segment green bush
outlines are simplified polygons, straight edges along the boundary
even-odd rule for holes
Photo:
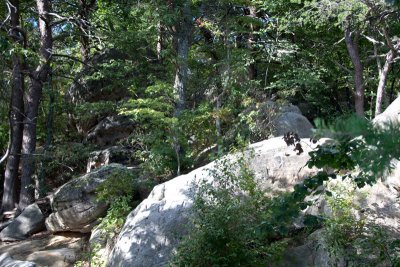
[[[286,247],[286,241],[281,238],[272,238],[273,234],[262,229],[263,222],[271,219],[272,207],[262,191],[257,188],[253,175],[246,166],[245,160],[239,163],[239,173],[234,171],[238,167],[226,161],[220,161],[218,170],[210,171],[216,182],[211,184],[205,182],[200,186],[195,200],[193,209],[194,215],[189,234],[180,244],[177,254],[171,262],[171,266],[265,266],[280,259]]]
[[[327,202],[331,210],[331,214],[326,218],[323,225],[327,247],[330,257],[330,265],[335,266],[341,262],[345,262],[347,266],[400,266],[400,240],[389,236],[387,232],[381,227],[376,225],[372,222],[367,222],[355,200],[355,191],[356,185],[344,185],[340,183],[333,186],[329,185],[333,195],[326,196]],[[356,216],[357,213],[362,216]]]

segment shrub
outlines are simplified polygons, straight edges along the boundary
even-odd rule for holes
[[[264,196],[264,192],[258,189],[253,175],[247,167],[245,161],[241,160],[239,164],[239,171],[235,172],[236,166],[226,161],[220,161],[219,169],[210,171],[215,180],[212,184],[204,182],[199,188],[193,207],[194,216],[189,234],[182,242],[175,257],[171,262],[171,266],[265,266],[281,257],[286,247],[286,241],[280,238],[272,238],[273,235],[262,229],[263,223],[271,217],[272,206]]]

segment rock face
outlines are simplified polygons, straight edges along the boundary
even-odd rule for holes
[[[248,108],[238,116],[242,118],[243,124],[239,127],[243,129],[248,129],[252,143],[267,139],[271,137],[281,136],[288,132],[296,132],[300,138],[311,138],[313,126],[305,116],[303,116],[300,110],[297,106],[290,104],[281,104],[271,101],[266,101],[266,102],[254,104]],[[230,133],[226,134],[232,138],[235,136],[234,131],[239,131],[242,129],[232,129]]]
[[[26,265],[29,266],[39,266],[64,267],[73,267],[74,263],[77,259],[77,255],[81,254],[87,241],[87,236],[76,233],[64,233],[64,235],[54,235],[44,234],[31,239],[7,244],[5,243],[0,243],[0,251],[9,255],[16,260],[23,261],[27,260],[37,265]],[[8,265],[3,265],[0,259],[0,266],[10,266]]]
[[[110,164],[78,178],[72,180],[61,187],[56,191],[51,199],[51,204],[53,212],[45,221],[47,229],[52,232],[71,231],[86,232],[90,232],[96,219],[104,215],[107,209],[108,205],[96,200],[95,191],[98,186],[108,179],[108,177],[118,170],[125,169],[122,165],[116,164]]]
[[[88,160],[87,169],[87,173],[99,167],[113,163],[117,163],[121,164],[125,166],[137,166],[139,163],[134,157],[135,150],[133,149],[122,147],[117,146],[113,146],[103,150],[97,151],[90,153],[90,157]]]
[[[108,260],[107,266],[165,266],[170,258],[180,239],[185,233],[185,224],[187,224],[195,190],[201,180],[212,181],[209,171],[217,166],[219,162],[213,162],[188,174],[183,175],[155,187],[148,197],[129,215],[115,246]],[[308,157],[308,152],[312,146],[307,140],[303,140],[305,153],[298,156],[292,149],[287,147],[282,138],[275,138],[251,145],[253,153],[248,153],[249,165],[254,172],[257,180],[261,186],[270,188],[277,191],[289,190],[305,176],[315,173],[316,170],[305,167]],[[234,162],[238,155],[231,155],[227,159]]]
[[[3,241],[14,241],[21,240],[25,239],[31,235],[45,229],[45,223],[44,225],[45,218],[37,204],[30,205],[24,209],[20,215],[16,218],[5,228],[0,232],[0,239]]]
[[[400,96],[390,104],[384,112],[374,118],[373,123],[378,126],[383,127],[385,127],[386,124],[391,123],[397,125],[400,123]]]
[[[128,117],[124,116],[117,115],[115,116],[111,116],[106,118],[101,121],[91,130],[89,132],[87,136],[87,141],[102,146],[115,145],[117,141],[127,138],[132,132],[135,128],[135,123],[131,121]]]
[[[36,265],[35,263],[26,261],[14,260],[8,253],[4,253],[0,255],[0,266],[5,267],[35,267]]]
[[[300,138],[306,138],[312,136],[312,131],[313,127],[306,117],[304,117],[301,113],[293,112],[284,112],[277,116],[277,117],[274,121],[274,127],[273,136],[279,136],[283,135],[288,132],[297,132]]]

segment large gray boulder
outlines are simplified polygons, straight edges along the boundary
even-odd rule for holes
[[[392,123],[390,124],[398,125],[400,122],[400,96],[395,100],[388,106],[384,112],[375,117],[373,121],[374,125],[385,128],[388,124]]]
[[[298,134],[300,138],[306,138],[312,136],[312,131],[313,127],[307,118],[300,113],[294,112],[283,112],[276,117],[273,122],[274,128],[273,132],[273,136],[279,136],[283,135],[288,132],[294,132]]]
[[[14,260],[8,253],[4,253],[0,255],[0,266],[3,267],[35,267],[36,265],[35,263],[27,261]]]
[[[220,162],[216,161],[193,171],[188,174],[177,177],[165,183],[156,186],[150,194],[135,210],[131,212],[119,236],[116,244],[108,260],[107,267],[116,266],[120,267],[129,266],[165,266],[169,260],[180,240],[185,234],[191,207],[193,202],[194,193],[201,181],[212,181],[213,177],[210,174],[210,170],[217,168]],[[292,147],[288,147],[281,137],[257,143],[251,146],[252,152],[246,153],[250,168],[254,172],[256,179],[261,186],[269,188],[273,191],[286,191],[291,189],[306,176],[315,173],[316,169],[310,169],[305,166],[309,157],[308,153],[314,145],[307,140],[302,141],[305,152],[297,156]],[[226,159],[234,163],[241,155],[229,155]]]
[[[113,146],[102,150],[96,151],[91,152],[88,160],[87,167],[87,173],[99,167],[113,163],[118,163],[123,165],[132,167],[137,166],[141,163],[135,156],[136,149],[132,148],[117,146]]]
[[[65,233],[54,235],[43,233],[44,234],[38,235],[33,238],[17,242],[0,242],[0,253],[7,253],[14,260],[34,262],[37,266],[65,267],[74,266],[73,264],[82,253],[84,251],[87,244],[87,235],[78,233]],[[3,262],[0,261],[0,266],[3,267]]]
[[[110,116],[105,118],[98,123],[94,128],[89,131],[86,139],[88,142],[103,146],[115,145],[119,141],[127,138],[132,133],[135,128],[136,123],[132,121],[129,117],[120,115],[116,115],[114,116]]]
[[[38,205],[35,203],[30,205],[24,209],[20,215],[16,218],[5,228],[0,232],[0,240],[5,241],[13,241],[22,240],[27,238],[31,235],[41,231],[45,229],[45,218],[43,214]]]
[[[312,136],[312,131],[313,127],[309,120],[303,115],[298,107],[289,103],[288,104],[284,104],[271,101],[267,101],[262,103],[255,103],[238,115],[241,119],[242,123],[238,128],[231,129],[227,134],[227,138],[231,139],[235,137],[235,133],[246,129],[252,142],[256,142],[273,137],[282,136],[288,132],[296,132],[300,138],[308,138]]]
[[[47,229],[52,232],[70,231],[83,232],[90,232],[96,220],[104,215],[108,207],[107,203],[101,202],[96,199],[96,190],[100,184],[107,180],[107,178],[119,171],[126,168],[119,164],[110,164],[72,180],[59,188],[50,199],[53,212],[45,221]]]

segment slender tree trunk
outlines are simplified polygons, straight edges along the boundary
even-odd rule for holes
[[[89,19],[90,13],[96,2],[96,0],[80,0],[79,2],[80,6],[79,19],[79,26],[81,34],[80,35],[80,46],[81,58],[84,63],[87,63],[90,58],[90,26]]]
[[[385,87],[388,75],[389,72],[392,64],[392,62],[395,56],[395,52],[394,54],[393,51],[389,51],[387,55],[386,56],[386,60],[384,65],[379,75],[379,84],[378,84],[376,101],[375,110],[375,116],[376,116],[382,113],[382,104],[385,92]]]
[[[157,40],[157,45],[156,49],[157,53],[157,59],[159,63],[162,63],[163,61],[162,52],[163,54],[164,46],[164,28],[160,21],[159,23],[158,21],[157,28],[158,33]]]
[[[174,35],[174,45],[177,57],[174,85],[175,111],[175,116],[178,117],[181,113],[185,107],[185,96],[187,88],[188,74],[188,58],[190,42],[190,36],[192,24],[191,18],[190,5],[186,0],[182,8],[182,19],[175,27],[176,31]]]
[[[189,72],[188,65],[188,60],[190,44],[190,37],[192,25],[192,18],[190,8],[190,1],[186,0],[183,4],[181,14],[182,12],[182,17],[175,27],[175,31],[173,37],[174,48],[177,56],[176,65],[174,84],[174,98],[175,102],[174,117],[179,118],[181,114],[185,108],[185,97],[187,89],[188,73]],[[178,165],[177,170],[177,175],[180,175],[181,167],[181,162],[180,157],[182,153],[182,150],[177,137],[178,135],[176,131],[174,134],[174,146],[175,152],[177,156]]]
[[[9,156],[8,156],[5,170],[4,185],[4,189],[2,201],[2,211],[8,211],[14,209],[17,203],[17,198],[16,183],[18,179],[18,172],[20,160],[22,138],[23,120],[23,96],[24,80],[21,69],[21,58],[16,54],[12,54],[12,66],[13,64],[11,87],[12,87],[9,116],[10,126],[10,139]],[[22,35],[16,30],[19,26],[19,0],[11,0],[10,3],[12,4],[11,11],[11,24],[12,28],[11,33],[15,44],[22,43],[20,38]]]
[[[357,32],[353,33],[356,35],[352,38],[350,29],[348,26],[345,30],[345,40],[346,46],[354,68],[354,72],[353,76],[355,88],[354,96],[355,100],[355,108],[357,116],[364,117],[364,87],[363,70],[363,66],[361,62],[357,46],[357,41],[359,33]]]
[[[396,44],[393,44],[391,39],[390,38],[388,33],[388,29],[384,26],[383,30],[386,41],[386,43],[390,50],[386,55],[385,59],[385,63],[379,74],[379,82],[377,90],[377,94],[375,110],[375,116],[379,115],[382,111],[382,104],[385,94],[385,88],[387,80],[388,75],[392,65],[393,61],[397,55],[400,48],[400,40],[399,42],[398,40]]]
[[[253,55],[254,51],[253,44],[255,43],[255,39],[254,32],[256,29],[256,28],[252,23],[250,26],[250,30],[249,37],[247,41],[247,44],[248,48]],[[249,80],[255,80],[257,77],[257,71],[254,57],[253,60],[248,67],[248,74]],[[252,6],[250,6],[249,9],[250,14],[248,15],[252,18],[256,18],[257,16],[257,12],[256,7]]]
[[[33,179],[34,167],[34,155],[36,148],[36,135],[38,110],[42,93],[43,83],[47,81],[50,71],[50,62],[52,50],[52,35],[50,23],[50,17],[48,13],[51,7],[50,0],[36,0],[39,17],[40,45],[40,51],[41,63],[30,75],[28,91],[25,97],[25,114],[22,147],[22,158],[21,191],[20,193],[19,208],[23,209],[28,205],[34,201],[34,183]]]

